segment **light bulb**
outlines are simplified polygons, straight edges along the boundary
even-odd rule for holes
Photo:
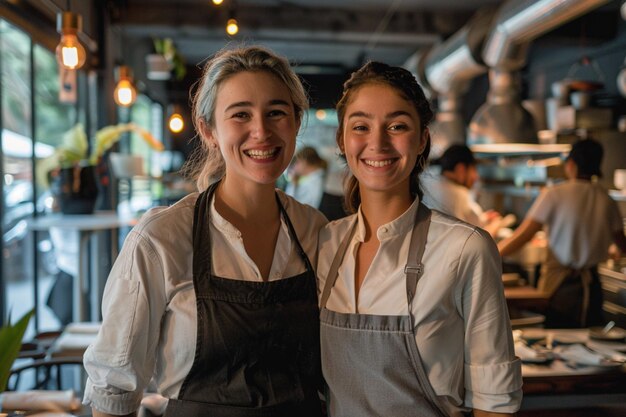
[[[226,31],[229,35],[233,36],[238,33],[239,28],[238,27],[237,20],[233,18],[232,18],[227,21]]]
[[[217,5],[221,5],[223,2],[223,0],[212,0],[213,4]]]
[[[126,79],[120,79],[114,91],[114,99],[116,103],[120,106],[127,107],[131,105],[135,102],[136,98],[136,93],[135,89],[130,80]]]
[[[84,64],[86,60],[86,52],[83,46],[79,41],[76,34],[82,29],[82,19],[80,15],[69,12],[63,12],[58,14],[57,19],[57,31],[62,35],[59,43],[56,48],[56,58],[59,65],[68,70],[73,70],[81,68]]]
[[[182,117],[179,113],[176,113],[172,114],[169,120],[169,127],[170,131],[174,133],[178,133],[182,131],[184,127],[184,121]]]

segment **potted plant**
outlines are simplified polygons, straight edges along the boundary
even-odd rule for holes
[[[183,79],[186,73],[186,68],[184,60],[176,48],[171,38],[156,38],[153,40],[154,48],[156,53],[147,55],[146,58],[147,70],[147,78],[153,80],[166,80],[170,79],[172,71],[177,80]]]
[[[34,309],[32,309],[13,325],[11,325],[9,316],[8,324],[0,328],[0,393],[6,389],[12,366],[14,361],[19,354],[21,348],[22,340],[30,319],[34,313]]]
[[[37,170],[39,179],[52,179],[51,186],[53,194],[57,195],[62,213],[68,214],[88,214],[93,212],[98,192],[95,168],[100,161],[104,153],[114,145],[121,138],[123,133],[130,132],[136,133],[154,149],[158,151],[163,151],[163,145],[146,130],[133,123],[125,123],[104,127],[96,132],[95,139],[90,154],[87,136],[83,126],[80,122],[63,135],[62,142],[51,156],[38,162]]]

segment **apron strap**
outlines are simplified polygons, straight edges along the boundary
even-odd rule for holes
[[[407,277],[406,282],[407,301],[409,306],[409,317],[410,315],[412,301],[415,295],[417,284],[423,273],[424,266],[422,260],[425,249],[428,232],[430,224],[431,212],[424,204],[420,203],[417,211],[415,225],[412,232],[407,263],[404,270]]]
[[[211,279],[211,272],[212,260],[210,236],[210,223],[209,219],[212,197],[219,183],[219,181],[210,186],[209,188],[200,194],[196,202],[194,211],[193,232],[193,245],[194,249],[193,264],[193,275],[199,279],[194,279],[194,287],[197,294],[206,294],[209,289],[208,281]],[[277,192],[275,194],[280,213],[286,224],[291,237],[295,243],[297,251],[304,263],[307,271],[314,271],[309,259],[302,247],[294,228],[283,206]]]
[[[416,215],[415,225],[412,232],[407,263],[404,270],[407,277],[406,283],[407,289],[407,298],[410,312],[410,307],[415,294],[417,283],[423,272],[422,258],[425,250],[427,236],[430,224],[431,210],[420,202]],[[320,308],[325,308],[332,289],[338,277],[338,270],[343,261],[348,247],[356,230],[357,219],[356,216],[354,222],[338,248],[328,273],[320,301]]]
[[[338,270],[344,259],[348,246],[351,241],[356,229],[357,221],[356,215],[354,221],[337,250],[334,258],[328,273],[320,302],[320,308],[325,308],[328,299],[330,295],[331,290],[335,283],[338,277]]]
[[[276,200],[278,204],[279,208],[281,214],[284,219],[289,231],[291,237],[294,241],[298,252],[300,256],[305,264],[307,271],[315,271],[306,253],[302,247],[294,228],[292,223],[279,197],[278,193],[275,193]]]
[[[207,281],[211,279],[212,254],[211,253],[210,228],[209,215],[212,196],[219,183],[219,181],[210,185],[208,189],[201,193],[195,203],[193,226],[193,279],[196,295],[207,294],[209,286]]]

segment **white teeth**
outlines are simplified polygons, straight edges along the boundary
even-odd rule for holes
[[[389,160],[376,161],[368,160],[364,160],[364,163],[367,165],[374,167],[381,167],[389,165],[394,161],[391,159],[387,159]]]
[[[249,150],[245,151],[246,154],[251,157],[255,159],[266,159],[272,157],[279,150],[276,148],[269,150]]]

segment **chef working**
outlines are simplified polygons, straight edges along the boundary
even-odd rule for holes
[[[500,242],[497,247],[503,257],[515,252],[532,239],[536,232],[546,227],[548,236],[548,258],[542,266],[537,288],[550,297],[545,326],[556,328],[570,328],[600,325],[604,323],[602,308],[602,291],[597,269],[597,264],[607,258],[609,246],[614,242],[622,252],[626,252],[626,238],[619,209],[603,187],[595,181],[601,176],[600,168],[603,155],[602,144],[592,139],[583,139],[574,144],[565,163],[566,181],[544,190],[533,204],[522,223],[511,237]]]

